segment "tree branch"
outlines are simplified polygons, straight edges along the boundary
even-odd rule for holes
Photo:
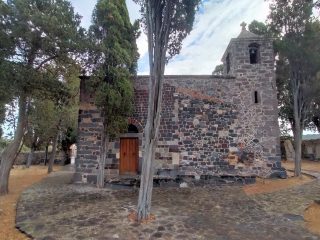
[[[55,55],[54,55],[50,57],[49,57],[41,62],[35,70],[39,70],[44,64],[52,60],[58,56],[57,54]]]

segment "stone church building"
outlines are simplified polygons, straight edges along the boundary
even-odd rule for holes
[[[273,40],[256,35],[246,30],[244,25],[239,36],[231,40],[222,58],[224,67],[223,75],[171,75],[165,76],[159,140],[156,152],[154,177],[191,177],[197,179],[219,178],[248,179],[257,176],[264,177],[283,176],[284,172],[281,167],[276,84],[275,80]],[[122,135],[115,141],[110,143],[105,168],[107,178],[122,175],[139,175],[141,169],[143,152],[143,133],[147,118],[148,90],[148,76],[138,76],[134,81],[134,113],[128,120],[128,132]],[[88,92],[87,87],[89,79],[81,79],[78,136],[78,149],[75,178],[75,182],[95,183],[97,178],[98,161],[100,154],[102,123],[99,112],[94,104],[93,96]]]

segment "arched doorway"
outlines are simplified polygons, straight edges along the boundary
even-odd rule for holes
[[[128,133],[124,135],[126,136],[120,138],[120,157],[119,170],[119,174],[124,175],[135,175],[138,173],[139,163],[139,137],[138,132],[139,134],[138,128],[134,125],[129,123],[128,128]]]

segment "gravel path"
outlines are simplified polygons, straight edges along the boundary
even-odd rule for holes
[[[129,221],[127,217],[130,211],[135,208],[138,194],[138,189],[126,190],[115,190],[107,189],[99,190],[94,187],[70,184],[72,173],[64,171],[53,174],[41,182],[31,187],[22,194],[18,204],[16,224],[19,229],[36,239],[57,239],[61,240],[82,239],[186,239],[234,240],[251,239],[257,240],[272,239],[298,240],[305,239],[320,239],[320,236],[314,235],[304,228],[303,212],[306,207],[315,200],[320,200],[320,184],[319,180],[300,186],[272,193],[247,196],[239,186],[207,187],[201,187],[179,189],[175,188],[155,188],[153,195],[153,205],[152,209],[157,219],[150,223],[138,225]]]

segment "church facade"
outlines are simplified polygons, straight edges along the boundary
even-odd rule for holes
[[[259,36],[247,31],[244,26],[239,36],[231,40],[222,58],[224,67],[223,75],[187,75],[165,76],[159,138],[156,153],[154,177],[191,177],[197,179],[205,179],[213,177],[250,179],[255,176],[266,177],[281,176],[285,174],[281,166],[276,84],[275,80],[273,43],[272,39]],[[148,90],[148,76],[138,76],[134,81],[134,114],[128,120],[128,132],[109,144],[109,151],[107,157],[105,169],[107,177],[126,175],[139,175],[141,169],[143,152],[143,133],[147,118]],[[101,143],[102,123],[99,112],[94,104],[93,96],[88,92],[86,87],[88,79],[81,79],[81,89],[78,134],[78,152],[76,162],[76,168],[75,181],[79,182],[96,183]]]

